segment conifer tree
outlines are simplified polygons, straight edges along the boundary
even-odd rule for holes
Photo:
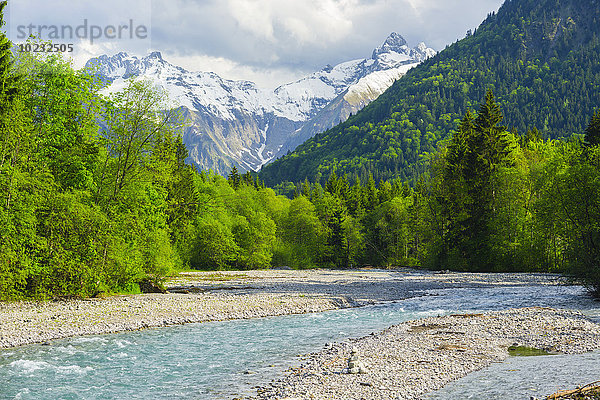
[[[17,79],[12,69],[12,64],[11,43],[6,36],[4,32],[0,31],[0,168],[4,165],[7,160],[15,162],[15,152],[18,145],[15,143],[18,139],[14,133],[18,129],[15,125],[16,114],[11,110],[18,92]],[[7,1],[0,1],[0,30],[5,25],[4,18],[4,9],[7,5]]]
[[[307,178],[306,178],[302,186],[302,195],[308,198],[312,197],[311,196],[311,186]]]
[[[448,219],[448,230],[446,242],[449,246],[451,262],[459,269],[473,268],[488,271],[493,265],[491,246],[492,224],[495,207],[495,190],[494,173],[501,164],[506,162],[509,151],[506,136],[506,128],[499,125],[503,118],[501,111],[495,100],[492,92],[488,91],[476,117],[469,112],[463,118],[448,148],[447,162],[444,174],[444,180],[448,189],[445,201],[445,212]]]
[[[339,186],[339,181],[336,173],[334,169],[329,177],[325,187],[325,190],[330,193],[333,194],[337,195],[338,194]]]
[[[250,172],[248,170],[242,177],[242,181],[244,185],[251,186],[253,185],[253,178]]]
[[[369,176],[366,187],[364,189],[365,191],[364,196],[364,200],[365,208],[369,210],[373,210],[377,206],[378,198],[378,192],[375,181],[372,174],[369,174]]]
[[[238,170],[236,166],[233,166],[233,167],[230,172],[227,179],[232,188],[236,189],[239,188],[241,180]]]
[[[0,112],[6,112],[8,106],[13,99],[17,92],[16,78],[12,73],[11,69],[12,63],[12,58],[11,49],[12,45],[10,41],[6,36],[4,32],[0,32]],[[0,4],[0,29],[5,25],[4,18],[4,9],[7,5],[7,1],[2,1]]]
[[[600,144],[600,109],[594,113],[586,130],[585,131],[585,137],[584,142],[586,146],[595,146]]]
[[[350,187],[349,183],[348,174],[344,174],[344,176],[338,180],[338,195],[344,202],[348,202],[348,201],[350,197]]]

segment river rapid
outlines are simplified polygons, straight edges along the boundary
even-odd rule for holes
[[[410,298],[360,307],[309,314],[192,324],[124,333],[56,340],[43,345],[29,345],[17,348],[0,350],[0,399],[136,399],[157,398],[180,399],[230,399],[255,394],[255,387],[281,377],[285,368],[299,363],[299,355],[319,350],[329,342],[359,337],[405,321],[431,316],[534,306],[580,310],[596,322],[600,322],[600,304],[589,297],[581,286],[551,285],[533,280],[518,285],[514,281],[489,285],[484,282],[460,287],[415,290]],[[526,375],[539,377],[541,382],[564,364],[572,365],[574,369],[564,373],[568,377],[557,385],[583,384],[588,377],[579,375],[576,371],[590,370],[590,376],[599,376],[600,354],[591,353],[580,356],[551,356],[546,363],[513,358],[460,380],[433,394],[431,399],[453,399],[460,393],[467,393],[470,398],[490,399],[497,395],[484,390],[481,382],[489,381],[496,388],[499,377],[510,375],[507,371],[529,371]],[[526,388],[533,394],[555,389],[541,386],[531,380],[523,380],[524,373],[513,373],[514,378],[501,386],[513,391],[512,396],[505,391],[501,395],[514,399],[527,397],[514,397]]]

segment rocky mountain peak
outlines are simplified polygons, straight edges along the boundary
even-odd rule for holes
[[[157,51],[153,51],[155,52],[151,52],[146,58],[150,59],[154,59],[163,60],[161,52]]]
[[[399,34],[395,32],[392,32],[381,46],[379,46],[373,51],[372,58],[375,59],[380,55],[384,53],[396,52],[397,53],[405,53],[408,49],[408,45],[405,39]]]
[[[111,56],[103,55],[88,62],[104,82],[110,85],[102,91],[105,95],[124,89],[128,78],[138,76],[150,80],[165,89],[170,99],[187,110],[190,125],[182,137],[190,152],[190,161],[204,169],[211,168],[217,172],[227,174],[231,166],[236,165],[239,171],[256,170],[274,158],[294,148],[308,138],[335,125],[373,100],[409,69],[427,57],[428,52],[436,53],[423,44],[414,49],[408,47],[406,40],[394,31],[373,53],[374,58],[356,59],[325,67],[296,81],[282,85],[274,90],[258,88],[253,82],[227,80],[212,72],[191,72],[171,64],[157,50],[142,58],[122,52]],[[335,105],[326,107],[337,99]]]

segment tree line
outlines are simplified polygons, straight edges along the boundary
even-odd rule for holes
[[[573,0],[519,0],[505,2],[497,13],[490,15],[473,34],[451,45],[409,71],[389,89],[361,111],[344,122],[304,142],[290,154],[264,166],[260,173],[262,179],[271,186],[284,181],[298,182],[306,178],[323,184],[334,169],[338,175],[348,173],[352,180],[356,176],[365,181],[371,173],[377,181],[396,179],[416,181],[427,169],[426,157],[435,152],[440,142],[448,139],[468,109],[475,110],[488,89],[493,89],[497,101],[504,111],[506,123],[521,133],[535,126],[544,137],[554,139],[584,132],[591,115],[600,102],[600,5]]]
[[[376,266],[412,266],[469,271],[529,271],[574,273],[599,289],[600,191],[600,114],[595,112],[582,140],[544,140],[535,128],[522,134],[502,126],[502,113],[490,91],[476,114],[466,111],[453,135],[428,156],[424,171],[414,181],[376,179],[371,173],[361,179],[332,171],[324,182],[307,180],[282,187],[290,196],[281,195],[251,174],[240,175],[234,169],[227,178],[186,165],[187,151],[179,135],[183,122],[161,91],[145,81],[132,80],[123,91],[106,97],[100,93],[103,84],[89,71],[76,71],[57,55],[11,54],[9,39],[0,34],[0,298],[5,299],[92,296],[106,292],[136,292],[144,279],[160,283],[170,272],[185,269],[248,269],[287,266],[294,268]],[[0,2],[0,13],[7,2]]]
[[[567,273],[582,279],[596,295],[600,295],[600,149],[600,110],[594,113],[586,130],[580,135],[567,140],[545,139],[535,127],[521,134],[502,125],[503,115],[492,94],[489,90],[476,115],[467,111],[450,139],[443,142],[428,158],[426,172],[411,186],[398,180],[376,182],[371,175],[363,185],[358,179],[350,186],[347,174],[340,178],[333,171],[324,187],[306,182],[292,185],[294,197],[311,200],[325,232],[324,245],[329,247],[329,252],[320,251],[321,263],[345,267],[356,265],[401,266],[422,266],[427,268],[479,272],[527,271]]]

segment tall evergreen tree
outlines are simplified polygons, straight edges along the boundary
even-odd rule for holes
[[[238,170],[236,166],[233,166],[233,167],[230,172],[227,179],[231,187],[235,189],[239,188],[241,181],[241,179]]]
[[[476,117],[469,112],[464,117],[448,148],[447,161],[444,180],[448,189],[445,201],[445,212],[448,219],[448,230],[445,242],[448,247],[449,262],[455,267],[461,269],[474,268],[482,270],[489,270],[494,266],[491,247],[492,225],[495,211],[495,172],[505,161],[510,150],[506,137],[506,128],[499,125],[503,118],[500,108],[496,103],[492,92],[488,91]]]
[[[14,164],[16,160],[20,140],[18,132],[22,121],[19,121],[19,116],[13,108],[18,92],[18,79],[13,69],[13,57],[11,51],[12,44],[6,36],[4,32],[0,31],[0,168],[8,162]],[[0,30],[5,25],[4,18],[4,10],[8,1],[0,1]]]
[[[13,73],[11,67],[13,63],[12,58],[11,49],[12,45],[10,41],[6,36],[4,32],[0,32],[0,110],[5,111],[8,105],[17,93],[17,79]],[[5,25],[4,16],[4,10],[7,5],[7,1],[0,1],[0,29]]]
[[[585,131],[585,136],[584,143],[588,146],[595,146],[600,144],[600,109],[594,113],[586,130]]]

